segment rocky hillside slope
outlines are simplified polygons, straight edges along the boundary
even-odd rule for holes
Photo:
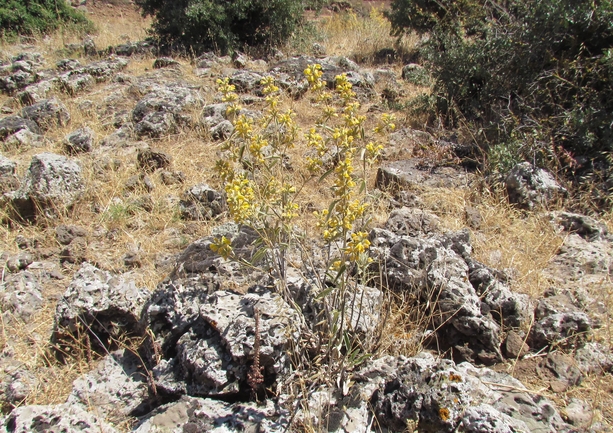
[[[285,93],[283,103],[295,110],[302,126],[315,119],[304,100],[308,85],[302,74],[307,64],[321,63],[325,80],[346,72],[369,118],[413,87],[410,83],[422,74],[418,66],[365,67],[343,56],[279,56],[265,60],[209,54],[193,59],[159,57],[150,44],[130,42],[101,50],[91,38],[64,49],[57,60],[24,45],[0,62],[0,90],[4,93],[0,119],[0,181],[3,215],[1,306],[3,325],[0,386],[4,408],[1,429],[8,432],[68,432],[333,431],[532,432],[611,431],[611,413],[610,272],[613,237],[598,219],[563,211],[565,191],[548,173],[520,163],[504,180],[505,196],[513,205],[492,203],[477,174],[469,172],[471,149],[409,127],[399,120],[372,185],[379,195],[370,237],[373,279],[354,286],[345,321],[360,335],[369,355],[332,378],[319,359],[313,332],[325,304],[304,257],[296,253],[287,272],[290,299],[277,293],[268,273],[225,260],[209,248],[216,236],[225,235],[244,258],[256,252],[254,231],[227,221],[227,205],[222,185],[212,170],[222,142],[234,132],[216,88],[216,78],[229,77],[249,115],[257,116],[264,106],[260,80],[271,74]],[[540,241],[530,244],[508,239],[511,249],[502,251],[501,233],[516,225]],[[320,211],[316,188],[303,207]],[[261,366],[262,383],[253,387],[253,364]],[[316,258],[320,246],[314,239],[307,245]],[[296,149],[297,162],[305,149]]]

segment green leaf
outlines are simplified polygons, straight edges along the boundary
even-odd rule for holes
[[[334,171],[334,168],[329,169],[329,170],[322,174],[318,180],[318,182],[321,182]]]
[[[263,259],[264,259],[267,253],[268,249],[268,248],[264,246],[256,251],[251,260],[251,264],[255,265]]]

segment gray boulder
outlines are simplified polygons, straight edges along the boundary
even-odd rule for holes
[[[28,370],[24,368],[18,368],[15,370],[8,374],[2,381],[1,388],[4,392],[3,399],[7,404],[18,406],[23,404],[28,396],[34,391],[39,384],[39,382],[36,376]]]
[[[50,99],[44,100],[27,107],[24,107],[22,111],[22,116],[27,119],[32,120],[43,130],[46,130],[53,126],[66,126],[70,120],[70,114],[64,105],[56,98],[52,98]]]
[[[211,136],[214,140],[226,140],[231,136],[234,131],[234,127],[232,123],[228,120],[224,120],[215,126],[211,128],[209,132],[210,132]]]
[[[435,188],[453,188],[464,187],[472,180],[472,175],[468,173],[464,170],[453,167],[437,166],[431,166],[425,161],[414,158],[413,159],[397,161],[387,164],[379,168],[376,177],[376,187],[382,190],[400,190],[405,189],[418,192]]]
[[[28,321],[30,317],[38,311],[43,304],[42,288],[38,279],[33,273],[25,271],[15,274],[5,276],[0,286],[0,298],[3,312],[9,312],[20,318],[21,320]]]
[[[100,418],[86,411],[83,406],[66,403],[61,405],[37,406],[26,406],[15,408],[6,418],[4,422],[4,431],[12,433],[41,433],[52,432],[87,433],[117,433],[116,429],[112,427]]]
[[[0,154],[0,195],[7,192],[13,191],[19,188],[20,182],[16,175],[16,170],[17,164],[11,160],[7,158]]]
[[[0,119],[0,140],[6,140],[10,136],[20,131],[25,130],[29,131],[33,134],[40,134],[40,129],[36,123],[32,120],[25,118],[17,116],[8,116]]]
[[[81,168],[78,163],[63,156],[50,153],[43,153],[33,157],[28,171],[20,189],[12,195],[12,206],[19,217],[26,219],[36,217],[39,212],[50,217],[56,216],[72,206],[81,196],[84,190],[84,183],[81,172]]]
[[[171,58],[167,57],[162,57],[157,59],[156,59],[153,64],[153,69],[158,69],[170,67],[180,67],[180,63],[177,61]]]
[[[71,243],[75,238],[87,236],[87,230],[80,226],[68,225],[60,224],[55,228],[56,238],[58,242],[62,245],[67,245]]]
[[[518,381],[511,376],[484,368],[477,368],[468,363],[456,364],[450,361],[436,359],[431,355],[424,353],[412,358],[386,357],[372,362],[355,376],[354,380],[363,390],[375,388],[369,403],[379,425],[392,431],[403,431],[410,421],[416,422],[418,431],[452,432],[457,431],[476,432],[569,432],[572,428],[563,422],[553,403],[538,395],[533,395]]]
[[[393,210],[388,219],[385,227],[397,235],[404,236],[416,236],[420,234],[425,234],[437,232],[439,228],[440,222],[439,218],[435,215],[429,212],[415,208],[402,207],[402,208]]]
[[[159,407],[137,426],[134,433],[175,433],[198,432],[222,432],[233,433],[246,432],[279,433],[287,431],[288,424],[287,417],[279,416],[278,412],[271,400],[266,400],[264,404],[244,403],[228,403],[218,400],[190,397],[184,396],[179,401]]]
[[[93,144],[95,137],[94,131],[87,127],[78,129],[69,134],[65,138],[66,142],[65,146],[67,151],[72,154],[82,153],[86,152],[90,152],[93,148]]]
[[[279,376],[288,372],[290,364],[287,351],[289,342],[298,337],[300,322],[296,312],[284,302],[278,294],[255,289],[244,295],[226,291],[209,291],[200,279],[177,279],[171,283],[162,284],[153,295],[146,309],[146,316],[166,359],[153,369],[154,383],[159,391],[172,395],[188,394],[194,396],[205,396],[213,394],[235,394],[247,384],[247,375],[255,356],[259,358],[265,385],[271,387]],[[260,348],[255,352],[255,314],[260,314],[259,324]]]
[[[449,348],[454,347],[454,354],[461,360],[477,360],[484,363],[491,363],[501,360],[500,346],[501,342],[499,322],[493,319],[487,308],[484,312],[482,300],[469,279],[470,273],[469,265],[471,248],[467,232],[450,233],[443,235],[436,234],[413,236],[400,236],[388,230],[375,229],[370,232],[371,250],[377,269],[372,272],[381,272],[382,278],[390,288],[412,294],[417,300],[423,314],[428,317],[432,317],[432,326],[437,329],[438,342]],[[504,303],[497,296],[492,302]]]
[[[15,96],[22,104],[27,105],[35,104],[44,100],[48,98],[48,93],[56,87],[58,80],[55,76],[51,78],[42,80],[27,86],[20,92]]]
[[[531,346],[539,349],[548,345],[558,345],[562,347],[572,347],[585,341],[592,329],[592,321],[586,313],[573,304],[573,300],[564,293],[558,294],[552,291],[544,298],[540,300],[535,310],[535,322],[530,335]]]
[[[7,158],[2,155],[0,155],[0,177],[11,176],[15,175],[17,164],[11,160]]]
[[[227,206],[225,193],[213,189],[206,184],[199,184],[190,188],[183,193],[181,201],[179,203],[179,208],[182,218],[188,220],[209,220],[219,216],[227,210]]]
[[[105,81],[109,79],[118,72],[124,69],[128,65],[128,61],[119,57],[111,56],[109,59],[97,61],[89,64],[83,68],[76,70],[88,74],[94,77],[98,82]]]
[[[101,350],[115,347],[117,339],[126,336],[142,335],[144,328],[140,317],[142,309],[149,297],[149,293],[146,288],[138,288],[133,281],[121,276],[114,275],[106,271],[101,270],[88,263],[84,263],[74,277],[72,281],[58,303],[55,315],[52,341],[61,345],[64,341],[70,341],[84,334],[88,335],[92,347],[97,350]]]
[[[236,87],[236,91],[240,93],[252,93],[261,94],[261,87],[262,87],[260,83],[264,77],[263,75],[255,72],[249,71],[236,71],[230,78],[230,83]]]
[[[203,101],[197,90],[186,86],[175,85],[173,86],[153,86],[150,90],[137,104],[132,112],[132,119],[136,126],[135,129],[139,135],[152,135],[158,137],[169,133],[173,131],[176,126],[188,124],[192,121],[188,111],[203,105]],[[145,122],[139,127],[140,122]]]
[[[59,77],[59,82],[62,89],[63,90],[70,95],[75,95],[79,93],[89,89],[95,85],[96,81],[92,75],[85,73],[80,69],[78,70],[70,71],[63,74]]]
[[[554,199],[563,197],[567,194],[567,190],[560,185],[549,172],[543,169],[535,167],[528,162],[522,162],[513,167],[505,179],[505,184],[510,203],[517,204],[519,207],[530,210],[541,207],[545,207]]]
[[[551,215],[553,223],[563,231],[576,234],[589,241],[593,241],[606,239],[608,234],[608,229],[606,224],[590,216],[568,212],[553,212]]]
[[[534,307],[530,298],[528,295],[513,292],[508,285],[506,281],[506,276],[499,271],[496,271],[474,260],[468,260],[470,271],[469,279],[471,283],[481,297],[483,303],[487,305],[489,312],[497,323],[502,323],[507,327],[524,329],[529,327],[533,317]]]
[[[146,41],[129,42],[112,47],[109,47],[108,51],[118,56],[129,57],[135,55],[154,55],[158,52],[158,47],[150,41],[144,40]]]
[[[163,112],[154,112],[148,114],[139,122],[135,125],[134,130],[137,136],[161,137],[168,134],[175,132],[176,128],[175,119],[173,113]]]
[[[600,374],[613,371],[613,355],[609,349],[601,344],[596,342],[587,342],[576,350],[573,357],[575,359],[577,367],[578,367],[584,375],[594,374]]]
[[[156,149],[148,148],[138,150],[137,159],[137,164],[140,169],[147,172],[152,172],[156,170],[169,167],[172,161],[170,156],[164,152]]]
[[[73,388],[66,402],[68,404],[88,406],[95,408],[96,414],[111,422],[123,422],[127,417],[143,415],[149,412],[153,404],[152,397],[149,393],[147,378],[143,373],[143,363],[135,354],[128,350],[120,350],[111,353],[103,358],[94,370],[76,379],[73,383]]]
[[[69,71],[74,70],[80,67],[82,65],[81,64],[78,59],[67,58],[65,59],[61,59],[56,62],[56,66],[58,70],[63,71]]]

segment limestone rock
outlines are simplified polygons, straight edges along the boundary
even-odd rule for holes
[[[129,416],[138,416],[148,413],[153,403],[150,396],[147,381],[141,359],[128,350],[120,350],[111,353],[103,358],[94,370],[76,379],[73,384],[73,388],[67,400],[67,404],[80,405],[91,407],[94,412],[108,421],[122,421]]]
[[[510,171],[505,180],[506,188],[510,203],[517,204],[519,207],[531,210],[540,207],[547,206],[553,199],[565,196],[567,193],[566,189],[559,185],[552,175],[544,169],[537,168],[533,166],[528,162],[523,162],[518,164]]]
[[[20,189],[13,194],[12,206],[20,217],[27,219],[34,217],[40,211],[49,216],[54,216],[71,207],[80,198],[84,188],[84,183],[81,172],[81,168],[78,163],[63,156],[50,153],[42,153],[33,157],[27,174]]]
[[[171,157],[164,152],[154,149],[150,148],[140,149],[137,155],[137,159],[138,167],[143,170],[149,172],[155,171],[155,170],[169,167],[171,163]]]
[[[218,400],[189,397],[185,396],[176,402],[167,404],[157,409],[151,414],[135,429],[135,433],[175,433],[198,432],[212,432],[217,431],[231,433],[247,432],[280,433],[287,431],[288,423],[287,419],[279,416],[273,404],[268,399],[264,405],[257,405],[253,403],[228,403]]]
[[[10,136],[22,130],[26,130],[33,134],[40,134],[40,129],[36,123],[32,120],[25,118],[17,116],[8,116],[0,119],[0,140],[6,140]]]
[[[392,211],[386,223],[386,228],[401,236],[415,236],[419,234],[426,234],[438,231],[439,225],[439,218],[435,215],[429,212],[414,208],[403,207]]]
[[[179,206],[182,218],[188,220],[210,220],[220,215],[227,210],[227,206],[225,193],[214,190],[206,184],[199,184],[192,187],[183,193]]]
[[[577,308],[569,297],[563,294],[553,294],[540,300],[535,310],[535,322],[530,336],[531,346],[537,348],[541,348],[547,345],[556,344],[566,347],[573,346],[585,340],[592,327],[592,322],[586,313]]]
[[[12,313],[26,322],[32,315],[38,311],[43,304],[42,288],[39,280],[33,273],[25,271],[12,275],[6,275],[0,286],[0,298],[3,311]]]
[[[87,236],[87,230],[81,226],[69,225],[65,225],[61,224],[55,228],[56,236],[57,241],[62,245],[67,245],[71,243],[75,238]]]
[[[191,120],[189,114],[189,110],[199,107],[203,105],[203,100],[197,91],[191,87],[178,85],[158,86],[149,87],[149,92],[138,102],[132,112],[132,119],[136,125],[135,129],[139,135],[148,135],[159,137],[172,132],[177,126],[188,124]]]
[[[39,383],[39,382],[35,375],[24,368],[19,368],[11,373],[2,381],[2,388],[4,392],[4,399],[8,404],[21,405],[30,394],[35,390]]]
[[[55,98],[44,100],[27,107],[24,107],[22,111],[22,116],[27,119],[32,120],[43,130],[46,130],[53,126],[66,126],[70,120],[70,114],[62,102]]]
[[[25,406],[16,408],[9,414],[4,423],[5,431],[13,433],[32,433],[55,432],[86,433],[117,433],[115,429],[101,419],[86,411],[82,406],[67,403],[62,405],[36,406]]]
[[[74,154],[80,153],[89,152],[93,149],[93,144],[95,137],[94,131],[87,127],[85,128],[81,128],[74,131],[66,136],[66,149],[69,153]]]
[[[554,212],[552,214],[553,222],[563,230],[570,233],[575,233],[588,241],[603,240],[608,234],[608,228],[604,223],[592,217],[575,213],[567,212]]]
[[[142,308],[150,295],[145,288],[137,288],[134,282],[124,278],[99,269],[88,263],[84,263],[76,274],[57,305],[52,341],[60,344],[66,339],[74,338],[84,333],[88,333],[92,347],[99,349],[116,346],[111,338],[119,338],[123,335],[140,335],[144,332],[140,317]]]
[[[80,69],[79,70],[69,71],[63,74],[59,78],[59,82],[61,87],[63,91],[70,95],[75,95],[80,92],[88,90],[93,87],[96,82],[95,78],[91,74],[85,73]]]
[[[158,69],[170,67],[179,67],[180,63],[177,61],[171,58],[167,57],[162,57],[157,59],[156,59],[153,64],[153,69]]]
[[[364,390],[375,388],[370,402],[377,421],[383,427],[395,431],[403,431],[410,420],[416,421],[418,430],[444,432],[460,431],[481,432],[569,432],[572,428],[564,423],[553,404],[544,398],[530,393],[520,382],[510,376],[484,368],[477,368],[467,363],[458,364],[445,360],[437,360],[431,355],[424,353],[413,358],[387,357],[374,361],[360,371],[354,379]]]
[[[378,169],[376,180],[376,187],[383,190],[406,189],[420,192],[425,188],[447,188],[462,187],[468,184],[472,176],[463,170],[452,167],[445,167],[441,166],[433,167],[428,166],[424,161],[415,158],[408,160],[403,160],[390,163],[383,166]]]

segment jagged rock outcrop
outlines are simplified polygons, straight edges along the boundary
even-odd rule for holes
[[[52,99],[43,100],[32,105],[23,108],[22,115],[26,119],[34,121],[41,130],[45,131],[54,126],[64,126],[68,124],[70,120],[70,113],[62,102],[56,98],[50,98]]]
[[[149,296],[149,292],[144,288],[138,288],[134,282],[130,280],[99,269],[88,263],[84,263],[76,274],[67,289],[58,302],[55,315],[52,342],[60,346],[76,338],[83,338],[86,334],[92,348],[98,350],[112,348],[117,346],[117,340],[123,336],[133,336],[142,335],[145,329],[141,319],[141,311]]]
[[[11,206],[19,218],[28,219],[34,218],[40,213],[48,217],[53,217],[72,207],[81,196],[85,188],[80,165],[74,160],[69,159],[63,156],[50,153],[42,153],[33,157],[26,175],[19,190],[11,194]]]
[[[183,193],[181,201],[178,203],[182,219],[199,221],[202,220],[209,220],[219,216],[227,210],[227,206],[225,193],[215,190],[206,184],[199,184],[190,188]]]
[[[12,433],[43,433],[55,431],[59,432],[84,433],[116,433],[117,430],[98,417],[87,411],[83,406],[68,403],[60,405],[39,406],[35,405],[25,406],[14,409],[8,416],[4,422],[4,431]]]
[[[543,169],[535,167],[528,162],[522,162],[513,167],[506,177],[505,184],[510,203],[517,204],[519,207],[532,210],[541,207],[546,207],[552,200],[562,198],[567,194],[567,190],[561,186],[554,178],[552,174]]]

